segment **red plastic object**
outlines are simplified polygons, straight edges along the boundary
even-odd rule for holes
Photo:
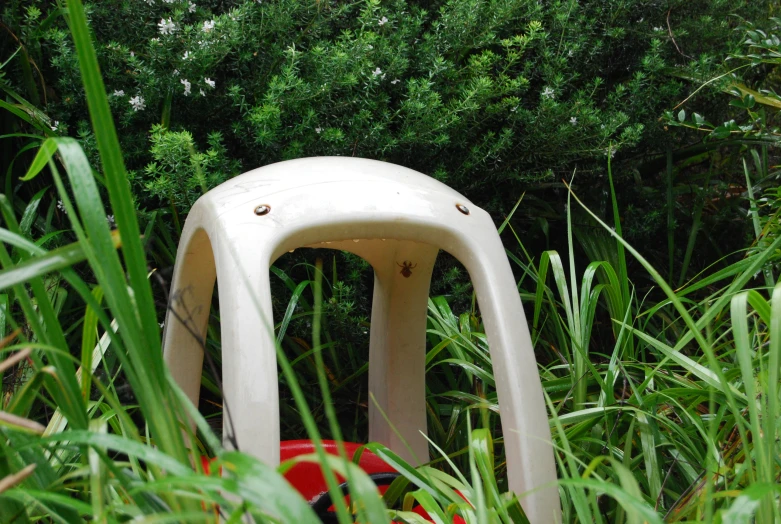
[[[284,475],[286,479],[310,504],[327,492],[327,484],[322,473],[320,465],[314,462],[301,462],[289,469]],[[315,453],[315,448],[311,440],[291,440],[280,442],[280,462],[284,461],[303,455]],[[373,453],[368,450],[364,450],[359,461],[359,465],[367,474],[388,473],[398,473],[394,469]],[[333,455],[338,455],[337,441],[325,440],[322,443],[326,452]],[[352,457],[361,444],[344,442],[345,451],[348,457]],[[419,505],[411,510],[431,522],[430,515]],[[208,475],[210,471],[210,459],[202,456],[202,467]],[[456,514],[453,520],[453,524],[465,524],[465,520]],[[378,486],[380,493],[384,493],[388,486]],[[337,474],[338,482],[342,483],[346,480]],[[349,495],[345,498],[349,501]]]
[[[311,462],[295,464],[284,476],[310,503],[327,491],[327,485],[319,464]],[[309,440],[293,440],[291,441],[282,441],[280,448],[280,460],[284,461],[300,455],[315,453],[314,444]],[[374,454],[368,450],[364,450],[359,461],[359,465],[367,474],[386,473],[397,473],[394,469]],[[338,449],[335,441],[325,440],[323,446],[326,452],[333,455],[338,455]],[[346,442],[344,444],[347,456],[351,458],[361,444]],[[412,511],[418,514],[427,520],[431,521],[430,516],[420,505],[414,507]],[[453,524],[465,524],[465,520],[456,514],[453,520]],[[388,486],[378,486],[380,493],[384,493]],[[338,480],[340,483],[346,480],[337,475]]]
[[[319,464],[311,462],[297,464],[287,471],[284,476],[310,503],[327,491],[327,485]],[[292,440],[290,441],[282,441],[280,447],[280,460],[284,461],[302,455],[315,453],[314,444],[309,440]],[[384,473],[396,473],[394,469],[368,450],[364,450],[359,461],[359,465],[367,474]],[[323,440],[323,446],[326,452],[333,455],[338,455],[338,449],[335,441]],[[355,443],[344,442],[344,445],[348,458],[352,458],[353,454],[362,445]],[[341,476],[337,476],[339,483],[346,481]]]

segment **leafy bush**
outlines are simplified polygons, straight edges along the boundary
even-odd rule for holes
[[[164,203],[170,203],[174,209],[189,209],[198,197],[209,189],[225,181],[238,171],[238,163],[227,158],[221,135],[218,131],[208,135],[207,140],[209,147],[204,153],[197,152],[191,132],[183,131],[167,131],[162,125],[154,125],[150,137],[151,145],[150,152],[154,160],[146,166],[142,174],[136,174],[146,193],[159,199]]]
[[[140,171],[151,161],[176,165],[176,160],[161,161],[160,154],[179,155],[160,146],[163,130],[192,133],[195,143],[206,144],[211,133],[221,132],[229,156],[248,168],[300,156],[349,155],[382,159],[429,173],[497,210],[513,204],[517,189],[558,180],[578,164],[584,180],[601,172],[606,153],[636,145],[647,128],[657,134],[656,117],[681,91],[681,83],[665,70],[687,60],[670,45],[673,40],[706,64],[730,49],[735,39],[728,14],[759,15],[763,1],[739,8],[729,2],[683,3],[666,8],[644,0],[552,1],[513,0],[387,1],[343,2],[138,0],[115,4],[87,2],[87,12],[97,36],[100,61],[131,169]],[[8,3],[2,14],[8,25],[36,44],[30,52],[42,69],[46,90],[41,102],[62,131],[79,127],[85,111],[74,50],[53,3],[41,1],[25,7],[17,0]],[[138,175],[138,184],[167,202],[169,188],[147,183],[160,175],[155,170]],[[238,164],[227,162],[228,172],[207,179],[207,186],[239,171]],[[187,180],[183,186],[201,188],[203,180]],[[190,198],[176,198],[185,213]],[[186,167],[179,176],[198,177]],[[38,81],[30,81],[28,87],[36,92]],[[23,92],[22,81],[10,83]]]

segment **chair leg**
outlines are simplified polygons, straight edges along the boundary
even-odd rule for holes
[[[214,257],[210,241],[206,232],[197,225],[197,221],[194,216],[183,232],[170,289],[169,308],[166,314],[164,337],[164,358],[174,379],[194,405],[198,407],[205,336],[216,275]]]
[[[225,236],[217,253],[217,272],[220,303],[224,401],[223,430],[225,444],[250,454],[273,466],[279,464],[280,429],[277,361],[269,278],[270,256],[274,244],[268,238],[260,238],[256,229],[242,233],[236,230]]]
[[[546,407],[531,340],[519,294],[499,236],[483,234],[492,224],[486,214],[487,225],[475,229],[461,251],[452,253],[463,261],[469,273],[476,291],[490,349],[498,396],[508,469],[509,488],[519,495],[535,490],[520,500],[531,522],[536,523],[561,522],[561,514],[554,457]],[[521,366],[511,364],[524,361]]]
[[[255,228],[243,229],[235,224],[229,232],[225,230],[215,242],[215,252],[217,263],[217,287],[220,299],[220,330],[222,342],[223,436],[224,444],[250,454],[273,466],[279,463],[279,392],[277,378],[277,360],[269,278],[269,253],[273,249],[271,241]]]
[[[374,267],[375,277],[372,311],[369,376],[369,389],[374,398],[369,400],[369,440],[383,443],[412,464],[421,464],[429,461],[428,444],[424,436],[426,432],[425,369],[427,308],[431,276],[438,248],[421,243],[388,240],[382,250],[365,257]]]
[[[256,228],[232,227],[230,231],[222,231],[213,223],[203,224],[212,230],[213,243],[201,225],[199,209],[194,208],[183,233],[172,284],[171,308],[167,315],[164,339],[165,359],[173,377],[194,404],[198,406],[205,336],[215,279],[218,283],[220,305],[223,371],[223,439],[226,446],[237,447],[271,465],[279,464],[279,411],[276,348],[272,316],[269,276],[269,254],[273,248],[273,241]]]

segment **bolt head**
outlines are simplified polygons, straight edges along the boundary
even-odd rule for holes
[[[463,214],[465,215],[469,215],[470,213],[469,209],[465,205],[458,203],[460,204],[456,204],[456,208]]]
[[[258,206],[254,209],[254,213],[258,216],[262,216],[268,214],[271,210],[270,206],[266,205],[267,204],[263,204]]]

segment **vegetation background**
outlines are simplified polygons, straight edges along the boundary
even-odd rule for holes
[[[261,1],[131,0],[98,2],[7,0],[0,9],[0,208],[3,218],[0,283],[2,409],[0,416],[0,522],[140,521],[145,522],[238,520],[247,511],[263,522],[308,522],[318,518],[276,471],[221,444],[219,308],[215,302],[205,348],[214,366],[204,372],[202,413],[195,412],[167,374],[160,353],[160,335],[180,228],[197,196],[245,170],[290,158],[321,155],[361,156],[396,163],[429,174],[463,193],[494,216],[517,274],[550,410],[565,522],[779,521],[779,365],[781,361],[781,288],[776,288],[779,255],[778,126],[781,30],[777,2],[639,0]],[[359,522],[416,521],[409,509],[417,502],[443,523],[459,514],[469,522],[523,521],[519,499],[506,492],[499,409],[478,305],[460,263],[443,253],[438,264],[430,305],[427,384],[433,464],[414,471],[377,443],[368,447],[396,465],[402,475],[381,499],[369,479],[349,462],[332,460],[329,465],[349,478]],[[327,251],[286,255],[274,265],[283,436],[366,441],[366,363],[372,271],[361,259]],[[190,450],[178,428],[185,415],[198,421]],[[225,475],[201,471],[199,456],[215,456]],[[337,521],[353,521],[347,506],[337,503]]]

